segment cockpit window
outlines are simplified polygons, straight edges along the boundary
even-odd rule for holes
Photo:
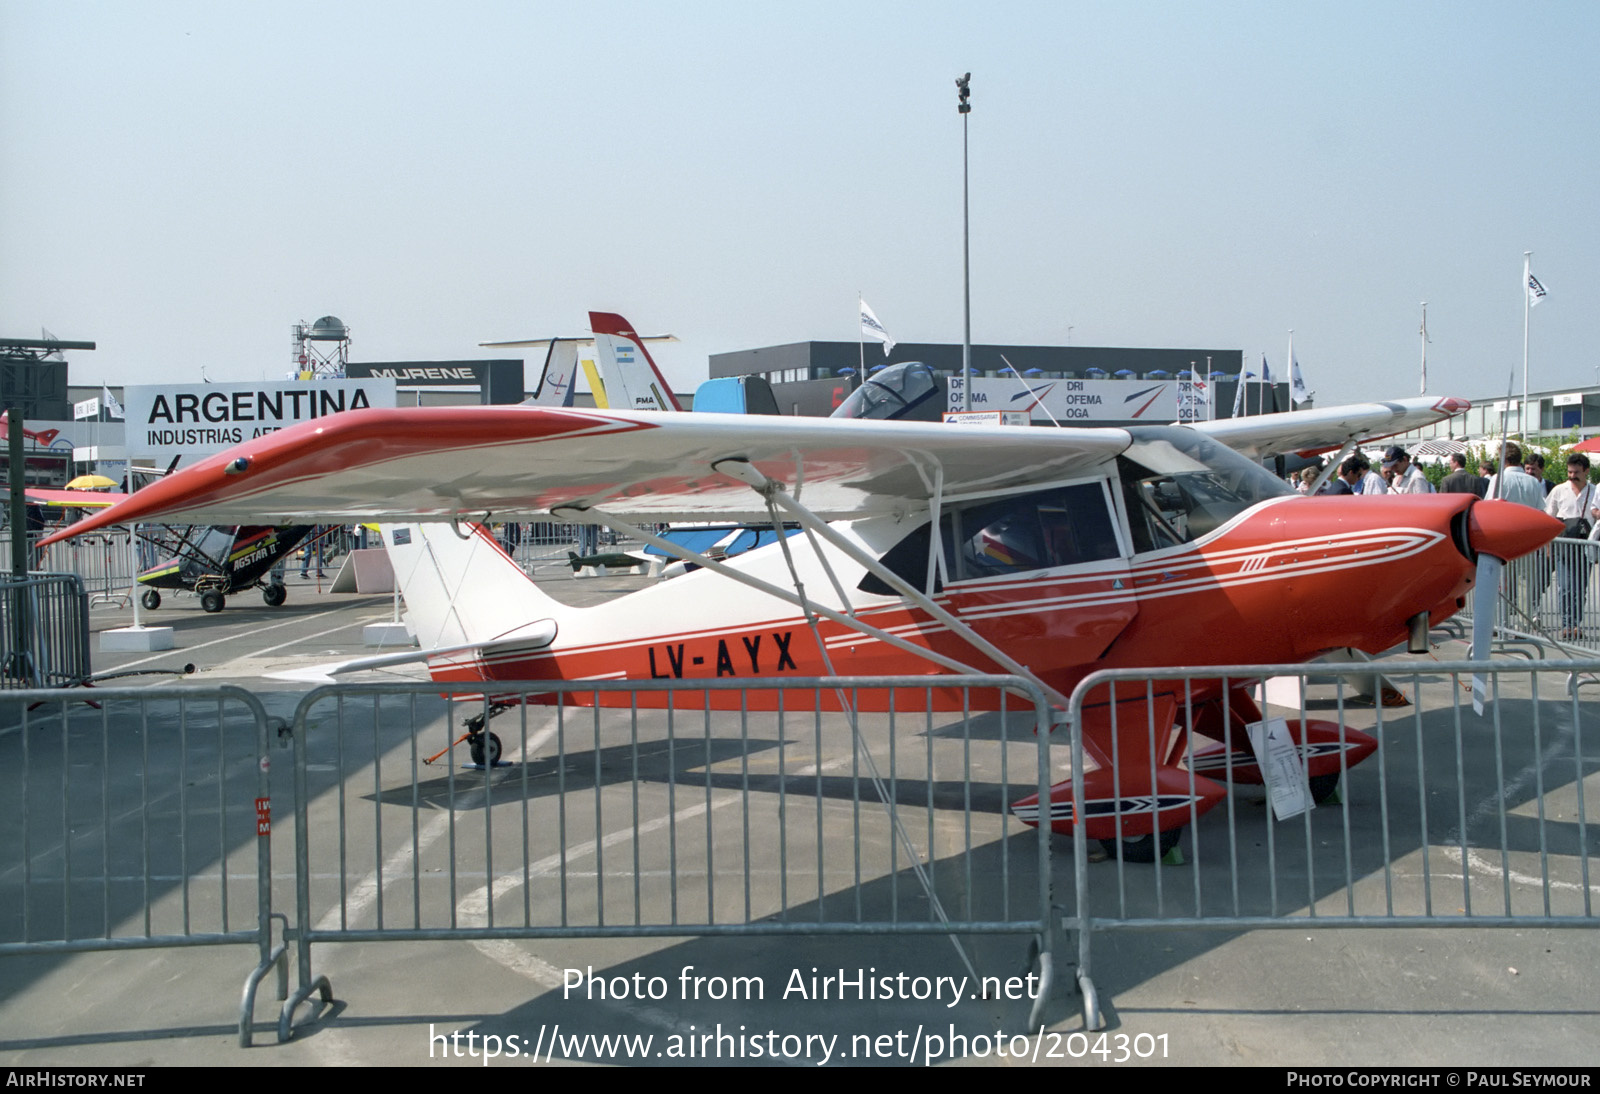
[[[1120,551],[1104,485],[1096,481],[1066,487],[953,506],[940,519],[944,553],[954,581],[971,580],[1066,566],[1118,557]],[[926,589],[930,526],[924,522],[881,557],[882,564],[918,589]],[[869,572],[857,587],[880,595],[896,595],[888,584]]]
[[[959,528],[956,565],[959,579],[970,579],[1070,565],[1114,557],[1119,554],[1114,528],[1101,484],[1096,481],[1039,493],[1019,495],[957,509],[956,515]]]
[[[1192,429],[1140,427],[1129,430],[1135,440],[1116,461],[1136,554],[1196,541],[1260,501],[1291,493],[1288,487],[1270,472],[1209,437]]]
[[[832,413],[831,417],[839,418],[927,420],[938,421],[944,408],[938,397],[939,383],[932,370],[922,362],[905,362],[891,366],[868,378]]]

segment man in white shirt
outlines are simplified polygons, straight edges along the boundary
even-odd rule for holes
[[[1600,511],[1600,498],[1589,480],[1590,461],[1584,453],[1572,453],[1567,460],[1568,481],[1552,489],[1546,500],[1545,511],[1566,524],[1564,534],[1552,545],[1561,607],[1561,637],[1567,639],[1582,638],[1583,613],[1593,548],[1583,540],[1594,540]]]
[[[1420,494],[1433,493],[1434,489],[1420,469],[1411,461],[1406,450],[1398,446],[1391,446],[1385,453],[1381,467],[1386,476],[1391,476],[1389,486],[1391,492],[1397,494]]]
[[[1372,469],[1367,457],[1358,452],[1354,454],[1361,461],[1362,475],[1360,481],[1355,487],[1355,493],[1367,496],[1374,496],[1388,493],[1388,487],[1383,477]]]
[[[1550,579],[1551,562],[1549,549],[1540,549],[1509,564],[1504,581],[1511,592],[1514,611],[1509,622],[1516,630],[1536,629],[1541,602]],[[1538,509],[1544,509],[1545,496],[1540,482],[1522,469],[1522,451],[1516,442],[1506,442],[1503,448],[1503,471],[1490,477],[1486,496],[1488,500],[1506,500]]]
[[[1545,494],[1539,482],[1522,469],[1522,453],[1519,445],[1509,441],[1504,447],[1504,473],[1498,473],[1490,478],[1487,494],[1488,499],[1501,499],[1516,502],[1537,509],[1543,509],[1545,502]]]

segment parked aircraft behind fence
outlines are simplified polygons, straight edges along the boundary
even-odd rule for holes
[[[189,520],[388,521],[386,539],[432,674],[437,680],[676,679],[875,674],[923,674],[928,686],[895,694],[896,709],[955,708],[960,694],[938,686],[947,671],[1015,672],[1059,702],[1095,668],[1300,661],[1341,646],[1379,652],[1456,613],[1473,586],[1478,558],[1513,559],[1551,540],[1561,525],[1529,508],[1460,495],[1306,499],[1230,447],[1326,449],[1439,420],[1464,408],[1458,400],[1414,400],[1186,427],[1056,429],[504,407],[375,409],[329,417],[250,442],[154,485],[79,527],[166,516]],[[1209,736],[1234,753],[1233,778],[1260,781],[1243,730],[1257,715],[1248,695],[1211,689],[1185,710],[1166,693],[1105,706],[1085,717],[1085,747],[1095,763],[1080,810],[1060,783],[1042,817],[1059,830],[1136,840],[1129,853],[1144,858],[1223,794],[1222,784],[1183,769],[1186,732]],[[798,523],[808,531],[722,564],[645,532],[643,538],[703,568],[592,608],[573,609],[545,595],[474,522],[548,515],[627,529],[646,521],[714,519]],[[1317,791],[1371,749],[1373,740],[1329,722],[1291,723]],[[815,700],[812,690],[782,693],[792,710]],[[1113,721],[1137,730],[1115,734],[1119,777],[1112,779]],[[1037,802],[1014,807],[1030,823],[1042,819]],[[493,758],[493,740],[478,732],[474,751]],[[730,579],[753,591],[730,597]]]

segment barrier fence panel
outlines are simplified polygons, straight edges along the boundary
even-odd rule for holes
[[[90,639],[87,599],[80,580],[74,575],[33,573],[20,580],[9,575],[0,576],[0,689],[22,689],[70,686],[85,681],[91,674]]]
[[[1049,983],[1051,914],[1048,834],[1031,834],[1006,806],[1048,787],[1049,711],[1042,694],[1015,677],[943,677],[933,690],[925,677],[889,678],[694,681],[459,685],[385,683],[321,688],[304,698],[295,716],[298,989],[280,1014],[280,1040],[289,1037],[294,1010],[314,992],[331,1002],[331,985],[312,970],[314,944],[339,941],[813,934],[1030,935],[1039,947],[1043,1002]],[[456,745],[464,718],[488,714],[491,737]],[[500,757],[492,768],[462,765],[485,754]]]
[[[51,545],[38,552],[37,567],[50,572],[77,574],[80,578],[93,606],[104,604],[126,607],[138,567],[133,536],[123,528],[78,537]]]
[[[259,700],[241,689],[95,689],[91,706],[86,692],[13,691],[0,703],[0,956],[234,944],[255,946],[258,962],[245,981],[239,1024],[241,1044],[249,1045],[255,988],[274,963],[278,968],[278,999],[287,995],[286,947],[271,942],[271,807],[268,718]]]
[[[1541,549],[1504,565],[1501,572],[1495,622],[1500,641],[1533,640],[1540,643],[1569,648],[1581,656],[1600,647],[1600,542],[1560,538]],[[1470,597],[1459,618],[1470,623],[1473,604]]]
[[[1108,775],[1084,756],[1085,737],[1109,718],[1114,752],[1103,766],[1125,797],[1102,815],[1130,847],[1149,826],[1149,806],[1125,795],[1160,780],[1160,803],[1184,829],[1177,853],[1148,865],[1115,850],[1105,861],[1090,862],[1091,840],[1074,840],[1075,903],[1065,922],[1080,932],[1079,974],[1090,1028],[1101,1027],[1090,962],[1093,936],[1115,930],[1397,927],[1595,927],[1600,879],[1588,858],[1595,849],[1600,705],[1582,699],[1576,682],[1600,669],[1598,661],[1383,663],[1379,666],[1289,665],[1099,672],[1084,680],[1071,697],[1074,801],[1087,801],[1091,818]],[[1406,700],[1372,703],[1376,670]],[[1486,698],[1480,715],[1472,699],[1475,673]]]

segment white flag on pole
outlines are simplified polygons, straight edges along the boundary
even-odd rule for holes
[[[861,333],[863,338],[883,342],[884,352],[886,356],[890,353],[896,342],[888,333],[871,309],[863,299],[859,301],[860,310]]]
[[[125,418],[124,408],[114,397],[107,386],[103,386],[102,402],[110,418],[121,420]]]
[[[1531,262],[1525,259],[1525,272],[1524,281],[1530,307],[1538,305],[1547,294],[1547,291],[1540,281],[1531,273]]]
[[[1293,403],[1297,406],[1311,400],[1312,394],[1306,387],[1297,359],[1291,359],[1291,396]]]
[[[1231,412],[1231,417],[1236,418],[1243,416],[1244,401],[1247,379],[1251,374],[1242,371],[1238,378],[1234,403]]]

